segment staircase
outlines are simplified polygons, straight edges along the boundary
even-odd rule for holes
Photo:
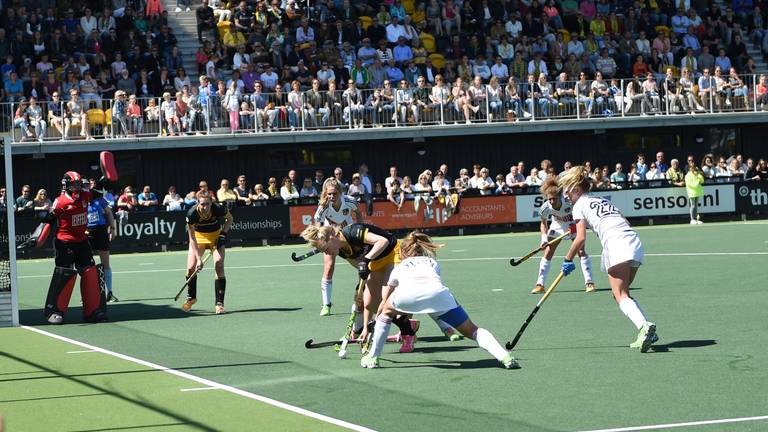
[[[181,12],[175,12],[176,4],[176,0],[163,0],[163,6],[168,12],[168,17],[169,25],[177,39],[179,51],[182,55],[184,62],[184,67],[192,83],[198,83],[198,70],[195,55],[200,45],[197,38],[196,8],[200,5],[197,1],[190,1],[190,11],[186,12],[183,6]],[[204,38],[206,33],[203,33]]]
[[[760,44],[755,45],[750,39],[747,35],[743,40],[747,48],[748,55],[752,58],[755,63],[757,73],[760,74],[768,73],[768,67],[762,54]],[[726,8],[726,3],[722,0],[714,0],[714,2],[718,4],[723,12]],[[729,0],[729,6],[731,3]],[[717,55],[713,53],[713,55]]]

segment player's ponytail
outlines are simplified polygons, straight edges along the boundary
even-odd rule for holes
[[[319,248],[320,245],[325,243],[330,237],[340,235],[340,230],[334,226],[322,226],[315,224],[311,224],[304,229],[300,235],[308,244],[314,248]]]
[[[592,181],[588,174],[585,170],[583,166],[574,166],[561,176],[558,182],[561,189],[566,192],[570,191],[570,190],[579,185],[584,193],[589,192],[592,182]]]
[[[401,243],[400,250],[401,257],[404,258],[419,256],[435,257],[436,253],[443,245],[433,243],[431,238],[422,232],[414,231],[409,233]]]
[[[546,198],[554,196],[560,196],[562,193],[562,189],[560,185],[558,185],[558,181],[556,177],[550,176],[546,178],[540,188],[540,193]]]

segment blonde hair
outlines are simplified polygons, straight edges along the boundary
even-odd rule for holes
[[[558,181],[560,188],[565,191],[569,191],[579,185],[584,193],[589,192],[592,181],[589,176],[585,171],[584,167],[579,165],[580,166],[575,166],[568,170]]]
[[[327,194],[328,188],[335,187],[337,192],[337,196],[342,193],[342,187],[339,181],[332,177],[330,177],[324,181],[321,193],[319,200],[319,207],[326,207],[328,204],[329,198]]]
[[[560,196],[562,193],[562,188],[558,183],[557,178],[549,176],[545,179],[543,183],[540,187],[540,193],[545,197],[556,196]]]
[[[316,224],[311,224],[304,229],[300,235],[308,244],[314,248],[319,248],[320,245],[323,244],[331,237],[339,236],[341,233],[339,228],[335,226],[323,226]]]
[[[443,245],[433,243],[431,238],[427,234],[416,231],[410,233],[401,241],[400,250],[401,257],[404,258],[419,256],[424,256],[434,258],[437,252]]]
[[[213,200],[212,193],[208,190],[201,190],[196,193],[196,198],[199,202],[203,200],[204,199],[209,199]]]

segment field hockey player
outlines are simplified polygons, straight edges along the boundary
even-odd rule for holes
[[[301,233],[301,237],[313,247],[333,256],[338,255],[345,259],[358,270],[359,277],[366,282],[362,303],[356,297],[354,306],[358,312],[355,324],[353,331],[361,341],[367,333],[366,323],[374,317],[381,301],[381,290],[395,265],[400,262],[399,241],[390,233],[373,225],[356,223],[342,228],[331,225],[326,226],[310,225]],[[406,316],[399,317],[395,322],[400,329],[402,341],[401,352],[412,352],[415,339],[415,332]]]
[[[324,181],[316,212],[313,218],[315,224],[337,226],[342,228],[355,222],[363,223],[363,216],[359,209],[356,201],[349,197],[342,194],[343,189],[338,180],[330,178]],[[327,316],[331,314],[332,300],[333,277],[336,256],[325,253],[324,258],[323,276],[320,283],[322,298],[321,316]],[[354,221],[351,214],[355,215]]]
[[[572,259],[584,245],[587,227],[591,228],[597,235],[602,245],[601,268],[607,274],[614,298],[620,309],[632,322],[639,331],[636,340],[630,344],[630,348],[638,348],[642,352],[647,352],[651,345],[658,340],[655,324],[648,321],[642,309],[629,294],[629,289],[643,260],[644,250],[639,238],[620,211],[608,200],[587,195],[592,183],[583,166],[575,166],[559,179],[559,184],[573,204],[573,217],[576,223],[576,237],[566,255],[561,269],[566,276],[575,269]]]
[[[204,190],[198,192],[196,196],[198,202],[189,210],[186,217],[189,239],[189,246],[186,277],[188,278],[195,273],[195,269],[203,268],[203,255],[206,249],[210,249],[214,259],[215,278],[215,314],[225,314],[224,302],[226,283],[224,264],[226,241],[227,235],[233,221],[231,214],[227,208],[213,202],[211,191]],[[197,301],[196,297],[197,291],[197,274],[188,281],[188,296],[181,308],[187,313]]]
[[[549,177],[540,188],[541,193],[545,199],[540,210],[541,221],[540,226],[542,247],[545,253],[540,262],[536,284],[531,293],[536,294],[544,293],[546,278],[551,265],[551,261],[560,242],[550,243],[550,242],[570,229],[573,224],[572,205],[570,201],[563,196],[562,189],[558,186],[556,178]],[[585,284],[585,292],[590,293],[596,290],[591,271],[591,259],[582,246],[578,251]],[[551,223],[548,227],[547,222],[551,216]],[[573,240],[575,233],[569,237]]]
[[[434,257],[440,246],[433,243],[427,235],[419,232],[411,232],[401,243],[401,255],[403,259],[392,272],[384,289],[384,299],[379,311],[374,330],[372,351],[361,359],[361,366],[368,368],[378,368],[380,364],[379,360],[392,322],[395,317],[404,314],[416,314],[425,313],[437,316],[465,336],[474,340],[494,357],[506,368],[512,369],[520,367],[513,355],[504,349],[490,332],[475,325],[447,288],[443,285],[440,274],[440,267]]]

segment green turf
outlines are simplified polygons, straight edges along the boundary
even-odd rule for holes
[[[471,341],[447,342],[426,316],[414,354],[398,354],[396,344],[387,344],[380,370],[362,370],[357,350],[346,360],[337,359],[332,349],[305,350],[305,339],[328,340],[342,335],[357,273],[339,259],[334,280],[334,316],[319,318],[321,258],[316,256],[299,265],[290,263],[290,252],[304,250],[297,246],[229,250],[227,260],[227,316],[213,316],[213,275],[206,269],[200,279],[198,304],[192,314],[185,314],[170,300],[183,280],[184,253],[113,256],[115,291],[122,301],[109,307],[110,324],[81,325],[77,294],[63,327],[43,325],[41,307],[53,265],[47,260],[19,263],[23,323],[370,428],[379,430],[500,431],[571,431],[767,415],[768,363],[765,274],[768,257],[768,227],[762,223],[651,227],[638,229],[647,255],[631,292],[657,326],[661,338],[656,351],[643,355],[626,347],[637,333],[612,300],[604,273],[599,273],[599,242],[589,233],[588,250],[593,256],[599,293],[585,295],[580,269],[564,280],[542,308],[515,350],[524,369],[506,371]],[[521,256],[538,243],[538,233],[441,238],[446,246],[440,255],[444,280],[475,322],[493,332],[502,343],[515,333],[538,299],[530,293],[538,265],[538,256],[513,269],[508,263],[509,256]],[[187,405],[188,394],[171,391],[141,407],[142,416],[113,415],[114,411],[139,411],[137,404],[106,395],[100,425],[187,423],[190,431],[206,417]],[[24,380],[22,376],[0,376],[0,408],[10,424],[36,425],[18,430],[47,430],[23,404],[3,402],[46,394],[73,395],[94,391],[66,380]],[[257,414],[255,402],[216,390],[194,394],[220,408],[222,421],[215,430],[280,430],[279,417]],[[65,368],[60,362],[81,362],[99,354],[51,355],[47,344],[7,343],[8,330],[0,331],[0,350],[16,357],[33,359],[35,366],[17,363],[20,372],[42,367]],[[162,382],[165,388],[200,386],[159,372],[113,376],[99,384],[116,393],[138,398],[149,383]],[[768,421],[674,429],[679,430],[736,431],[767,430]],[[304,423],[286,430],[313,430],[324,425],[288,412],[281,417]],[[92,366],[98,370],[125,370],[137,367],[116,361]],[[12,330],[13,341],[41,339],[25,330]],[[263,427],[237,428],[239,421],[263,421]],[[81,423],[66,430],[97,429],[80,417]],[[45,406],[63,413],[66,406],[49,401]],[[562,258],[555,259],[551,279],[555,275]],[[714,253],[760,253],[727,256]],[[78,371],[89,365],[74,363]]]

